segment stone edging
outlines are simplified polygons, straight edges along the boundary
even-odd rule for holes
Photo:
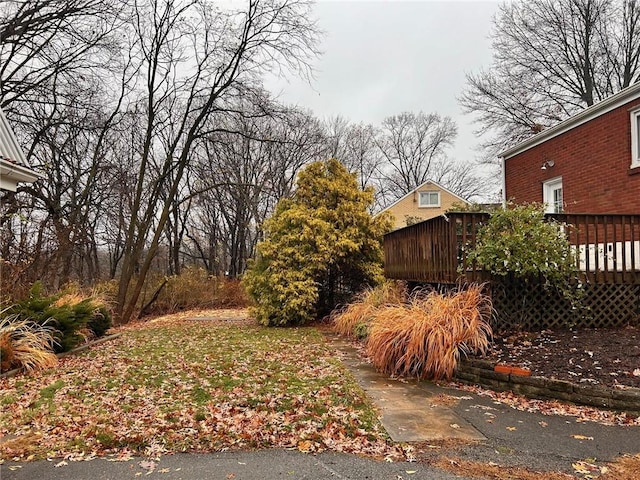
[[[485,360],[462,359],[453,377],[462,383],[480,385],[494,389],[510,391],[534,398],[546,398],[557,399],[583,405],[622,411],[640,412],[640,389],[636,388],[615,389],[596,385],[581,385],[566,381],[549,379],[537,376],[524,376],[495,372],[493,363]]]
[[[115,334],[103,337],[91,342],[83,344],[69,351],[56,354],[57,358],[63,358],[73,354],[78,353],[91,347],[117,338],[121,336],[123,332],[120,332]],[[12,377],[24,371],[20,368],[17,368],[0,374],[0,378],[5,378]]]

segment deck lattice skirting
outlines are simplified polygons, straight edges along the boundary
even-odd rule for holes
[[[544,217],[546,221],[559,223],[559,229],[573,247],[578,271],[570,286],[582,292],[580,303],[568,300],[560,294],[532,281],[524,283],[511,279],[492,278],[468,258],[468,253],[475,245],[479,229],[491,216],[487,213],[463,213],[454,212],[386,234],[384,238],[385,262],[385,275],[389,278],[404,280],[414,284],[427,284],[443,290],[474,282],[488,282],[496,314],[492,322],[495,328],[518,328],[530,330],[553,328],[614,328],[630,324],[640,324],[640,214],[549,214]]]

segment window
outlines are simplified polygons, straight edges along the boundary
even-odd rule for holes
[[[545,205],[545,213],[562,213],[564,203],[563,196],[562,178],[560,177],[544,182],[543,185],[543,201]]]
[[[631,112],[631,125],[632,129],[631,134],[631,168],[640,167],[640,109],[635,111]]]
[[[419,192],[419,207],[440,207],[440,192],[436,191],[427,191],[423,192]]]

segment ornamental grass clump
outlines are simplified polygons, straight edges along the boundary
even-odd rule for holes
[[[379,309],[384,306],[404,303],[408,296],[406,283],[394,281],[386,281],[376,287],[366,289],[357,295],[355,301],[340,309],[335,310],[331,315],[331,318],[334,330],[341,335],[350,336],[362,339],[367,337],[370,324],[373,320]]]
[[[456,368],[461,354],[478,353],[486,353],[492,333],[489,321],[492,306],[489,297],[482,293],[482,286],[473,285],[464,290],[443,294],[435,292],[414,294],[408,304],[382,307],[378,310],[370,327],[366,347],[367,353],[378,370],[393,375],[435,379],[451,379]]]
[[[44,295],[42,285],[37,281],[32,287],[27,298],[16,303],[7,309],[7,313],[15,315],[21,320],[28,321],[44,326],[52,326],[55,340],[54,349],[56,353],[66,352],[84,342],[104,335],[111,326],[111,316],[105,301],[100,296],[92,295],[86,295],[79,291],[78,287],[71,285],[65,290],[52,295]]]
[[[54,329],[48,325],[40,325],[30,320],[22,320],[16,315],[3,316],[7,310],[0,312],[0,373],[16,368],[21,368],[30,371],[52,367],[57,364],[57,356],[52,352],[55,344]]]

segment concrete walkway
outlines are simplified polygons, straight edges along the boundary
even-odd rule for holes
[[[394,441],[425,442],[454,439],[458,440],[451,449],[443,448],[433,450],[433,456],[443,455],[460,457],[469,460],[508,466],[519,466],[538,471],[559,471],[575,474],[573,464],[581,462],[602,466],[622,455],[640,453],[640,426],[604,425],[596,422],[580,421],[577,417],[536,413],[518,410],[487,397],[483,397],[464,391],[438,386],[431,382],[390,378],[377,372],[359,356],[358,352],[347,340],[328,334],[328,341],[336,350],[336,354],[352,372],[362,387],[374,401],[380,410],[382,423]]]
[[[343,362],[352,372],[360,385],[380,409],[382,423],[390,437],[397,442],[416,442],[453,439],[468,441],[478,441],[486,439],[472,424],[457,414],[443,403],[443,396],[455,400],[456,395],[463,397],[463,393],[448,392],[430,382],[419,382],[415,380],[392,379],[375,371],[374,367],[362,359],[354,347],[347,341],[337,336],[330,336],[329,341],[336,347]]]

